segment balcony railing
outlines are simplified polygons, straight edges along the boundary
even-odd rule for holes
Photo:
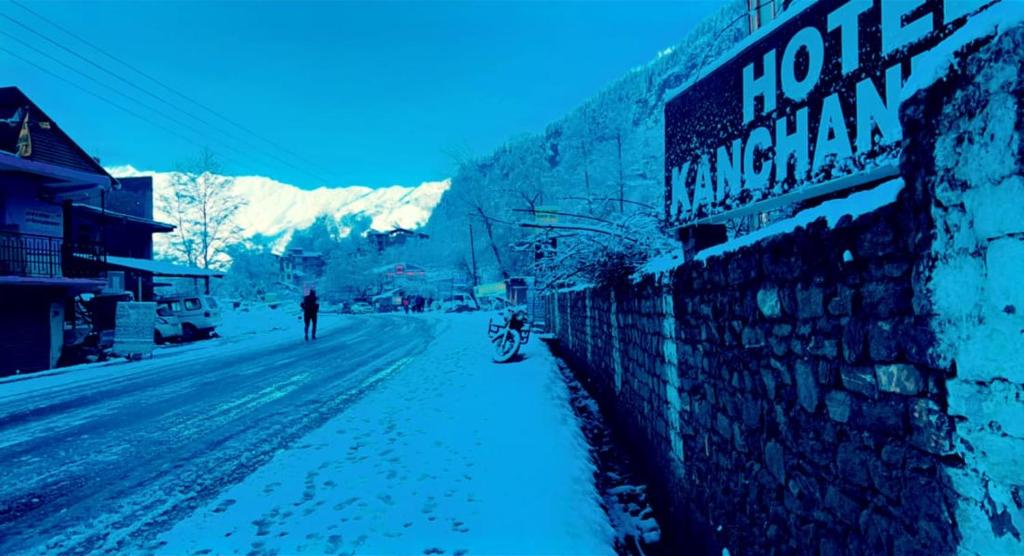
[[[63,241],[63,239],[37,235],[5,232],[0,232],[0,276],[40,277],[47,278],[71,277],[78,278],[96,278],[104,276],[106,257],[105,251],[101,246],[93,244],[77,244]]]

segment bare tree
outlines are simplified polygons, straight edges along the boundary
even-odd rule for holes
[[[247,202],[231,191],[235,179],[220,174],[221,167],[214,153],[204,148],[195,158],[178,166],[171,179],[172,190],[161,196],[160,201],[163,210],[170,216],[177,228],[170,242],[171,249],[179,259],[193,266],[208,268],[220,266],[230,260],[227,250],[230,245],[240,239],[241,229],[236,222],[237,213]]]

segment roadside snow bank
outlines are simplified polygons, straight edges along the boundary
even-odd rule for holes
[[[253,550],[286,553],[441,554],[613,554],[614,535],[597,493],[589,448],[570,407],[568,390],[549,351],[536,339],[525,347],[524,360],[504,365],[491,363],[486,336],[486,314],[409,316],[437,320],[440,334],[424,354],[406,362],[404,368],[341,414],[179,524],[161,537],[158,552],[174,554],[210,551],[217,553],[247,553]]]
[[[301,317],[297,302],[292,304],[296,308],[287,310],[284,303],[272,308],[267,305],[258,305],[248,306],[236,309],[229,306],[222,311],[223,323],[218,329],[218,335],[225,337],[230,337],[281,330],[294,329],[300,329],[302,325]]]

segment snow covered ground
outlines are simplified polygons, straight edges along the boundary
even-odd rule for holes
[[[322,315],[322,334],[315,344],[302,342],[300,323],[285,312],[258,311],[226,315],[225,338],[157,350],[152,359],[136,362],[117,361],[62,369],[0,380],[0,554],[27,554],[65,552],[252,553],[461,554],[613,554],[614,534],[597,492],[590,450],[570,406],[568,389],[545,345],[531,339],[522,361],[498,366],[488,358],[485,315]]]
[[[437,554],[612,554],[613,534],[594,484],[594,468],[587,445],[569,405],[567,389],[548,350],[536,340],[526,346],[524,361],[498,366],[489,360],[481,315],[410,316],[442,320],[439,336],[427,351],[392,378],[238,484],[230,488],[159,538],[159,553],[247,553],[253,550],[284,553]]]

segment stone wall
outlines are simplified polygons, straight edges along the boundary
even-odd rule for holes
[[[1024,260],[1021,165],[1021,30],[1017,28],[971,56],[955,74],[914,97],[901,109],[908,141],[900,168],[906,183],[896,202],[857,218],[846,217],[830,229],[822,219],[793,232],[640,281],[554,294],[549,317],[563,353],[644,463],[655,501],[671,517],[666,532],[683,530],[681,544],[706,537],[736,553],[928,553],[1024,551],[1020,541],[1024,406],[1023,288],[1016,285]]]
[[[956,493],[955,516],[962,538],[960,551],[973,554],[1024,554],[1024,294],[1024,54],[1024,26],[1018,25],[960,64],[950,76],[904,107],[905,120],[924,123],[912,132],[920,141],[907,165],[918,188],[933,193],[929,209],[937,225],[928,263],[927,300],[934,315],[937,363],[947,370],[948,412],[956,421],[955,455],[947,469]]]

